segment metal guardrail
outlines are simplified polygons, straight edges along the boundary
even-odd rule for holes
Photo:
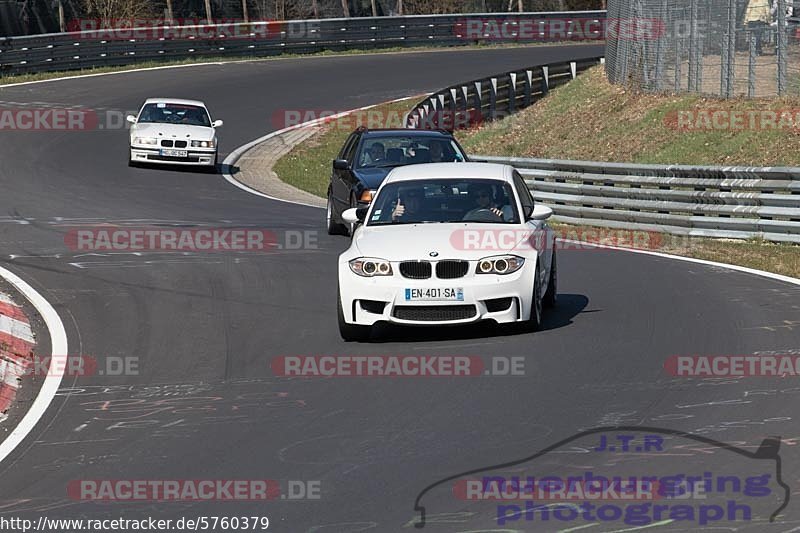
[[[769,241],[800,243],[800,167],[728,167],[665,165],[641,165],[599,162],[474,156],[478,160],[513,165],[520,171],[537,200],[553,208],[560,221],[570,223],[661,232],[697,237],[734,238],[761,238]]]
[[[505,117],[529,106],[545,96],[549,91],[574,79],[578,74],[603,62],[603,58],[597,57],[583,60],[534,66],[515,71],[502,73],[448,87],[430,95],[414,107],[407,116],[406,126],[412,128],[431,128],[444,127],[448,129],[457,129],[471,126]]]
[[[511,28],[523,21],[557,19],[588,18],[605,19],[605,11],[571,11],[567,12],[504,13],[450,15],[423,15],[396,17],[324,19],[201,26],[184,26],[185,32],[166,26],[131,34],[131,38],[109,38],[108,32],[89,31],[6,38],[0,40],[0,75],[67,70],[130,64],[150,60],[181,60],[196,57],[258,57],[293,53],[298,54],[355,49],[436,45],[454,46],[497,41],[490,36],[485,39],[475,39],[463,32],[464,24],[469,20],[487,19]],[[559,38],[535,37],[531,40],[559,42]],[[193,38],[181,38],[189,33]]]

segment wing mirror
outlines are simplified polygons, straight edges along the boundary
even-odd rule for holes
[[[137,120],[135,116],[133,115],[127,115],[126,117],[126,121],[132,124],[136,124]]]
[[[350,170],[350,165],[348,161],[344,159],[337,159],[333,161],[333,168],[336,170]]]
[[[216,120],[212,123],[212,127],[215,128],[217,128],[223,126],[224,122],[221,120]]]
[[[352,208],[345,210],[342,214],[342,218],[346,223],[353,224],[360,223],[364,221],[366,217],[368,209],[367,207],[363,207],[359,208]]]
[[[529,215],[528,218],[532,220],[546,220],[553,216],[553,211],[551,208],[541,204],[536,204]]]

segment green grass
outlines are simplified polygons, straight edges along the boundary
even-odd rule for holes
[[[739,130],[717,129],[682,131],[675,127],[678,111],[740,110],[800,110],[800,97],[744,99],[740,98],[727,100],[690,95],[657,95],[636,93],[608,83],[600,66],[578,77],[575,81],[558,88],[537,104],[508,119],[466,132],[460,137],[467,151],[476,154],[664,164],[680,164],[792,166],[800,164],[800,123],[793,128],[743,129]]]

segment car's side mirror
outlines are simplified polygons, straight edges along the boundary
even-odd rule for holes
[[[532,220],[546,220],[553,216],[553,211],[551,208],[541,204],[536,204],[533,208],[528,218]]]
[[[342,218],[346,223],[353,224],[363,222],[366,217],[368,209],[367,207],[362,207],[360,208],[352,208],[345,210],[342,214]]]
[[[212,127],[215,128],[217,128],[223,126],[224,122],[221,120],[216,120],[212,123]]]
[[[333,168],[336,170],[350,170],[350,165],[348,161],[344,159],[337,159],[333,161]]]
[[[131,115],[127,115],[126,117],[126,121],[132,124],[136,124],[137,120],[135,116]]]

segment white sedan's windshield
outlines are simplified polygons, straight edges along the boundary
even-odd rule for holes
[[[489,179],[432,179],[391,183],[382,188],[375,201],[366,224],[370,226],[400,224],[472,222],[477,223],[518,223],[520,219],[517,211],[515,198],[512,187],[506,182]]]
[[[203,107],[183,104],[157,103],[145,104],[141,112],[137,122],[140,123],[156,123],[181,124],[210,127],[211,123],[207,112]]]

